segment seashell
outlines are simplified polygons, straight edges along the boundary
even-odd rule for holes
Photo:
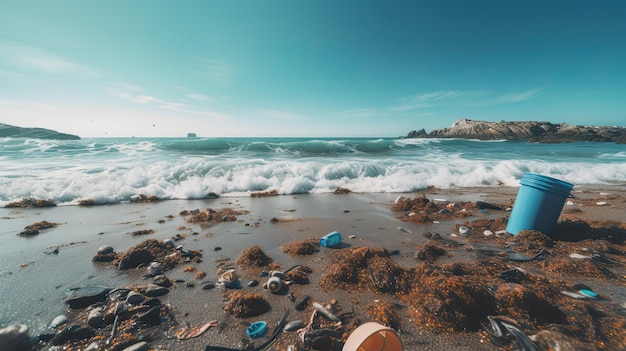
[[[271,291],[273,293],[278,293],[282,288],[283,284],[282,280],[278,277],[275,276],[270,278],[266,284],[267,289]]]
[[[571,253],[569,256],[570,258],[575,259],[590,259],[593,257],[575,253]]]
[[[459,234],[464,235],[469,235],[469,228],[465,226],[460,226],[458,230],[459,230]]]
[[[486,230],[483,232],[484,236],[491,236],[495,234],[490,230]]]
[[[609,203],[602,201],[601,202],[597,202],[596,205],[601,206],[605,206]]]
[[[501,231],[496,231],[495,233],[496,237],[500,237],[507,233],[506,230],[499,230]]]
[[[287,332],[294,331],[304,328],[305,326],[304,322],[300,320],[297,320],[287,323],[283,329],[283,331]]]
[[[236,273],[234,269],[231,269],[226,271],[220,276],[220,280],[226,285],[232,284],[236,282],[239,278],[237,273]]]

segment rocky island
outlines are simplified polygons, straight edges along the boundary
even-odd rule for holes
[[[408,133],[407,138],[456,138],[486,140],[514,140],[545,143],[585,142],[614,142],[620,144],[626,144],[626,128],[611,126],[571,126],[565,123],[555,124],[549,122],[527,121],[499,122],[477,121],[463,118],[454,122],[450,128],[436,129],[427,134],[424,129],[414,130]]]
[[[53,130],[41,128],[26,128],[14,126],[2,123],[0,123],[0,137],[27,138],[43,139],[66,140],[78,140],[81,138],[79,136],[70,134],[62,133]]]

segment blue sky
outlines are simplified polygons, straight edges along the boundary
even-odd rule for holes
[[[44,127],[88,137],[115,136],[183,136],[190,131],[205,136],[401,136],[415,129],[446,128],[459,118],[494,121],[537,120],[573,124],[626,126],[626,3],[619,1],[463,1],[327,1],[323,0],[203,1],[116,0],[98,1],[0,1],[0,122],[27,127]]]

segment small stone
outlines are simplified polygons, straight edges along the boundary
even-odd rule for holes
[[[156,297],[164,295],[168,293],[169,293],[169,289],[164,287],[158,286],[154,285],[156,286],[150,286],[144,293],[145,296],[150,297]]]
[[[172,284],[170,280],[164,275],[157,275],[159,276],[155,276],[153,279],[154,284],[164,287],[167,287],[165,288],[172,286]]]
[[[148,274],[152,277],[154,277],[162,274],[162,267],[160,263],[158,262],[152,262],[148,267]]]
[[[99,246],[97,253],[100,254],[105,255],[113,252],[115,250],[109,245]]]
[[[176,246],[173,240],[171,239],[165,239],[164,241],[163,239],[163,244],[169,247],[174,247]]]
[[[104,323],[104,318],[103,309],[102,307],[98,307],[93,309],[89,312],[87,319],[87,323],[91,326],[95,328],[97,328],[103,325]]]
[[[149,350],[149,347],[147,342],[143,341],[140,342],[125,348],[121,351],[145,351]]]
[[[209,290],[215,288],[215,283],[214,283],[210,281],[208,282],[207,282],[202,285],[202,289],[207,290]]]
[[[349,235],[350,240],[351,239],[355,239],[356,237],[356,235]]]
[[[458,232],[459,230],[459,234],[464,235],[469,235],[469,228],[465,226],[461,226],[460,228],[459,226]]]
[[[252,287],[257,286],[259,283],[259,281],[255,279],[250,280],[247,284],[247,286]]]
[[[126,298],[126,302],[131,305],[136,305],[142,302],[143,302],[144,298],[142,294],[134,291],[133,291],[129,293]]]
[[[490,236],[495,235],[493,234],[495,233],[490,230],[486,230],[483,232],[484,236]]]
[[[103,301],[106,299],[106,295],[111,291],[111,288],[92,285],[71,289],[71,296],[65,302],[70,308],[75,309],[79,309],[87,307],[97,302]]]
[[[600,206],[604,206],[608,205],[608,203],[603,201],[599,202],[597,202],[596,205]]]
[[[59,315],[53,319],[49,326],[49,328],[56,328],[63,325],[68,323],[69,321],[69,319],[64,315]]]
[[[137,320],[147,325],[151,325],[152,326],[157,325],[161,323],[160,314],[160,306],[155,306],[151,308],[146,312],[136,316]]]

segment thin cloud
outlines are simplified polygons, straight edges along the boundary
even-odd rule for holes
[[[523,92],[511,93],[499,96],[492,100],[491,103],[496,104],[514,103],[519,102],[525,101],[531,99],[535,97],[545,89],[544,87],[538,87]]]
[[[197,101],[211,101],[213,100],[209,97],[205,95],[198,93],[192,93],[187,95],[187,97]]]
[[[96,70],[89,67],[60,57],[54,54],[42,49],[9,41],[5,40],[0,40],[0,60],[11,66],[22,70],[43,72],[51,74],[71,74],[85,76],[98,76],[101,74]]]
[[[199,65],[198,70],[199,70],[198,74],[207,78],[216,83],[221,84],[229,84],[233,79],[235,75],[235,70],[229,62],[221,60],[211,59],[198,59],[198,63]]]
[[[276,110],[261,110],[257,112],[262,116],[274,119],[283,120],[305,120],[308,119],[304,116],[297,114],[289,112],[282,111]]]
[[[331,117],[342,118],[361,118],[374,117],[385,116],[389,114],[380,111],[376,109],[371,109],[365,108],[363,109],[352,109],[336,112],[331,113]]]
[[[136,92],[141,92],[142,88],[129,84],[119,84],[117,83],[107,88],[111,95],[137,104],[154,106],[156,108],[170,111],[174,111],[187,114],[196,115],[217,119],[226,120],[232,118],[229,116],[218,112],[202,110],[190,105],[164,100],[151,95],[141,94],[136,94]],[[125,91],[123,88],[130,88],[133,92]]]

